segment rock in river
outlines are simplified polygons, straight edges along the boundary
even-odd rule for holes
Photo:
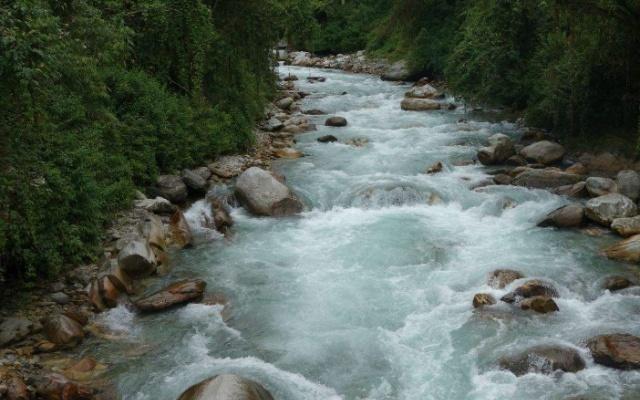
[[[505,369],[509,370],[518,376],[524,375],[531,372],[549,374],[557,370],[575,373],[585,368],[585,362],[576,350],[568,347],[558,346],[535,346],[517,355],[513,356],[503,357],[500,361],[500,366]]]
[[[489,286],[500,289],[504,288],[512,282],[519,279],[523,278],[525,276],[523,274],[517,271],[508,269],[499,269],[492,272],[489,277],[488,282]]]
[[[347,121],[344,117],[335,116],[327,119],[326,118],[325,124],[326,126],[335,127],[342,127],[347,126]]]
[[[193,301],[201,298],[206,287],[206,282],[199,279],[190,279],[176,282],[158,291],[135,302],[139,310],[143,312],[151,312],[160,311],[171,307]]]
[[[550,284],[540,280],[534,279],[526,282],[501,298],[502,301],[509,303],[519,302],[523,299],[529,298],[537,296],[555,297],[559,296],[557,290]]]
[[[609,367],[626,370],[636,369],[640,369],[640,338],[629,334],[608,334],[594,337],[589,340],[587,345],[591,352],[595,362]]]
[[[560,208],[550,213],[543,221],[538,224],[538,226],[543,227],[569,228],[581,226],[583,222],[585,213],[583,205],[577,203],[575,204],[571,204]]]
[[[436,101],[431,99],[411,98],[405,98],[401,103],[401,109],[407,111],[425,111],[438,110],[441,108],[441,104]]]
[[[522,149],[520,153],[524,158],[531,162],[548,165],[561,161],[565,153],[565,148],[560,144],[544,140],[532,144]]]
[[[338,141],[338,140],[335,136],[331,135],[326,135],[318,138],[317,141],[321,143],[330,143]]]
[[[253,214],[264,216],[286,216],[296,214],[302,211],[304,205],[294,195],[288,187],[278,180],[269,172],[253,166],[241,174],[236,183],[235,193],[242,204]]]
[[[193,244],[193,235],[190,227],[184,215],[181,211],[176,211],[172,216],[170,220],[170,224],[171,242],[176,246],[181,249],[191,247]]]
[[[489,146],[480,148],[477,155],[480,162],[484,165],[491,165],[503,163],[515,154],[515,150],[513,142],[507,135],[501,134],[496,134],[488,137]]]
[[[540,313],[544,314],[552,312],[559,311],[558,306],[552,298],[545,296],[534,296],[523,300],[519,303],[522,310],[531,310]]]
[[[588,218],[596,222],[605,226],[610,226],[613,221],[618,218],[623,218],[632,217],[637,215],[637,207],[633,201],[624,195],[614,193],[609,194],[592,199],[587,202],[585,211]]]
[[[629,237],[640,233],[640,215],[635,217],[627,218],[620,218],[614,219],[611,225],[611,229],[617,233],[621,236],[625,237]]]
[[[262,386],[256,382],[236,375],[218,375],[203,381],[191,387],[181,394],[178,400],[273,400],[272,395]]]
[[[606,278],[603,284],[603,288],[612,292],[628,288],[628,287],[632,286],[632,282],[628,278],[621,276],[611,276]]]
[[[485,293],[479,293],[474,296],[473,301],[472,303],[474,308],[479,308],[484,306],[496,304],[496,300],[495,299],[491,294]]]

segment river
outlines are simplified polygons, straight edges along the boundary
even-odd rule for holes
[[[280,72],[298,75],[297,88],[312,94],[303,100],[302,109],[314,108],[347,118],[349,125],[343,128],[323,127],[324,116],[312,117],[319,130],[297,136],[297,148],[308,155],[301,159],[275,162],[274,167],[309,207],[301,216],[281,219],[255,218],[239,207],[231,212],[236,223],[231,240],[216,239],[175,255],[171,274],[155,283],[158,287],[177,278],[198,277],[208,281],[208,291],[224,293],[231,303],[223,316],[222,307],[196,304],[155,315],[138,317],[122,306],[101,316],[102,322],[127,334],[125,339],[98,345],[98,357],[112,366],[110,375],[126,400],[173,400],[189,386],[215,374],[231,372],[259,381],[279,400],[381,399],[537,399],[636,399],[640,389],[640,372],[622,372],[593,364],[583,341],[594,335],[616,331],[640,335],[640,296],[602,291],[601,284],[606,275],[631,273],[630,267],[606,260],[597,252],[615,237],[592,237],[580,232],[535,227],[543,215],[568,201],[544,191],[505,186],[473,187],[489,178],[486,169],[478,165],[455,166],[472,158],[489,135],[500,132],[517,138],[520,133],[515,124],[465,116],[464,110],[420,113],[402,111],[399,105],[408,86],[380,81],[374,76],[282,66]],[[559,312],[543,315],[524,312],[502,302],[488,310],[475,312],[471,304],[474,293],[487,292],[498,298],[509,291],[489,288],[486,275],[498,268],[516,269],[528,276],[550,280],[559,290]],[[587,362],[587,369],[575,374],[528,374],[519,378],[497,367],[496,360],[532,345],[551,343],[577,347]],[[365,137],[369,142],[361,148],[340,143],[320,144],[315,139],[330,132],[341,140]],[[434,175],[424,174],[425,168],[441,160],[445,171]],[[327,77],[326,82],[310,84],[305,78],[310,75]]]

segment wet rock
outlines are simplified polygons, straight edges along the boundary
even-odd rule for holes
[[[590,177],[585,180],[587,190],[591,198],[592,197],[597,197],[612,193],[617,193],[618,191],[617,184],[612,180],[608,178],[596,177]]]
[[[295,100],[291,97],[286,97],[277,101],[276,101],[275,105],[279,108],[283,110],[289,110],[293,104]]]
[[[64,305],[69,303],[71,299],[68,295],[63,292],[57,292],[52,294],[51,293],[50,299],[51,297],[51,300],[60,305]]]
[[[625,370],[640,369],[640,338],[629,334],[608,334],[594,337],[588,341],[587,346],[591,351],[594,361],[599,364],[614,368]]]
[[[529,169],[516,176],[513,182],[513,185],[540,189],[553,189],[568,185],[573,185],[581,181],[582,177],[579,175],[571,174],[554,169]]]
[[[553,164],[561,161],[565,153],[565,148],[560,144],[544,140],[532,144],[522,149],[520,153],[524,158],[535,163],[547,165]]]
[[[381,76],[381,79],[387,81],[407,81],[410,77],[410,72],[407,65],[405,61],[398,61],[388,66],[387,68]]]
[[[184,215],[181,211],[176,211],[172,216],[170,220],[170,224],[171,240],[172,244],[176,246],[181,249],[186,248],[193,246],[193,235],[190,227]]]
[[[411,98],[404,98],[401,103],[401,109],[407,111],[427,111],[438,110],[442,107],[440,103],[436,101],[431,99]]]
[[[640,197],[640,175],[636,171],[630,170],[623,170],[618,173],[616,178],[616,182],[618,187],[618,192],[628,197],[634,201],[637,201]]]
[[[480,162],[484,165],[491,165],[503,163],[512,156],[514,155],[515,151],[512,140],[506,135],[502,134],[496,134],[488,137],[489,146],[480,148],[477,155]]]
[[[203,381],[191,387],[181,394],[178,400],[273,400],[272,395],[263,387],[259,384],[251,380],[235,375],[218,375]]]
[[[586,365],[583,359],[575,349],[559,346],[535,346],[515,356],[504,357],[499,361],[501,368],[509,370],[517,376],[524,375],[528,373],[539,373],[550,374],[557,370],[574,373],[584,369]]]
[[[315,76],[309,76],[308,78],[307,76],[307,81],[309,81],[311,83],[321,82],[325,82],[326,80],[326,78],[325,77]]]
[[[635,217],[625,218],[620,218],[614,219],[611,225],[611,229],[621,236],[626,237],[633,236],[640,233],[640,215]]]
[[[236,194],[241,203],[253,214],[264,216],[286,216],[296,214],[303,210],[303,204],[296,198],[288,187],[274,177],[271,173],[256,167],[252,167],[244,172],[238,179],[236,183]]]
[[[216,229],[220,232],[224,233],[233,226],[234,222],[231,216],[221,201],[217,199],[211,199],[211,212],[213,216],[214,220],[214,225]]]
[[[612,292],[620,290],[625,289],[633,285],[631,281],[627,278],[622,276],[612,276],[606,278],[603,284],[603,288]]]
[[[571,204],[560,208],[550,213],[543,221],[538,224],[538,226],[543,227],[572,228],[583,224],[585,215],[585,207],[580,204]]]
[[[356,147],[364,147],[370,141],[366,138],[352,138],[354,139],[350,139],[344,142],[347,146],[348,145]]]
[[[327,114],[325,111],[317,109],[309,109],[311,110],[307,110],[303,111],[304,114],[309,115],[325,115]]]
[[[442,162],[438,162],[434,164],[427,168],[426,173],[429,174],[435,174],[443,171],[443,164]]]
[[[335,116],[327,119],[326,118],[325,124],[326,126],[335,127],[342,127],[347,126],[347,121],[344,117]]]
[[[538,296],[551,297],[558,297],[558,292],[551,284],[535,279],[526,282],[501,298],[501,301],[508,303],[517,303],[524,299]]]
[[[76,321],[62,314],[58,314],[44,318],[43,325],[43,329],[45,334],[49,340],[59,346],[68,347],[74,347],[80,344],[84,338],[84,333],[81,325]]]
[[[640,235],[636,235],[619,242],[605,249],[604,252],[607,257],[614,260],[633,263],[640,262]]]
[[[544,314],[552,312],[559,311],[558,306],[552,298],[544,296],[533,296],[535,297],[526,298],[519,303],[522,310],[531,310],[540,313]]]
[[[489,277],[488,281],[488,285],[494,288],[501,289],[505,287],[514,281],[519,279],[524,278],[524,275],[518,271],[507,269],[499,269],[492,272]]]
[[[208,167],[214,175],[225,179],[229,179],[239,175],[249,166],[250,161],[249,157],[237,155],[235,156],[225,156],[221,157],[214,162],[208,165]]]
[[[168,200],[161,197],[157,197],[153,199],[138,200],[134,202],[136,208],[141,208],[147,211],[157,214],[170,214],[174,212],[178,208]]]
[[[187,188],[181,177],[173,175],[162,175],[157,178],[156,184],[156,188],[159,195],[164,198],[175,204],[182,204],[187,198],[188,193]]]
[[[0,389],[0,398],[10,400],[28,400],[32,398],[30,394],[29,390],[22,377],[15,371],[6,366],[0,366]]]
[[[330,143],[338,141],[338,140],[335,136],[331,135],[326,135],[318,138],[317,141],[321,143]]]
[[[127,275],[135,278],[151,274],[156,271],[157,262],[155,254],[147,242],[143,240],[133,240],[126,244],[118,255],[118,264],[120,267]]]
[[[637,215],[637,207],[633,201],[624,195],[613,193],[590,199],[586,204],[585,212],[587,217],[593,221],[606,226],[610,226],[613,221],[618,218],[622,218],[633,217]]]
[[[206,178],[204,178],[193,170],[186,169],[182,171],[182,179],[185,184],[190,191],[194,193],[202,194],[206,192],[207,186]]]
[[[0,347],[3,347],[12,343],[14,343],[24,339],[35,330],[36,326],[32,321],[26,318],[16,317],[10,317],[2,320],[0,324]]]
[[[586,189],[586,182],[579,182],[572,185],[568,185],[557,187],[553,192],[559,195],[577,198],[584,198],[588,197],[588,193]]]
[[[498,185],[510,185],[512,181],[512,177],[506,174],[498,174],[493,177],[493,179],[494,183]]]
[[[474,296],[473,301],[473,307],[475,308],[479,308],[485,306],[496,304],[496,300],[495,299],[491,294],[483,293],[479,293]]]
[[[101,312],[108,308],[104,303],[101,296],[100,291],[98,279],[94,279],[90,284],[88,290],[88,296],[89,302],[92,306],[95,312]]]
[[[584,153],[579,157],[578,161],[585,165],[588,170],[594,172],[598,172],[608,174],[615,174],[622,170],[630,169],[633,165],[633,163],[623,157],[618,156],[607,152],[595,155],[588,153]]]
[[[442,97],[442,94],[435,88],[429,84],[425,84],[420,86],[415,86],[405,93],[405,97],[411,98],[432,99]]]
[[[199,279],[190,279],[176,282],[158,291],[135,302],[136,307],[143,312],[154,312],[163,310],[181,304],[194,301],[202,297],[207,283]]]

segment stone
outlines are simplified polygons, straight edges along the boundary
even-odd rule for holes
[[[621,236],[626,237],[633,236],[640,233],[640,216],[634,216],[636,217],[624,218],[618,218],[613,220],[611,224],[611,229],[615,232]]]
[[[59,314],[47,317],[43,321],[43,329],[48,340],[59,346],[66,347],[74,347],[80,344],[84,338],[84,333],[81,325],[76,321],[62,314]]]
[[[618,191],[617,184],[612,179],[599,177],[590,177],[585,180],[587,190],[591,198],[592,197],[597,197],[612,193],[617,193]]]
[[[517,166],[523,166],[527,165],[527,163],[525,159],[521,156],[516,154],[508,158],[505,162],[506,165],[519,167]]]
[[[135,302],[136,307],[143,312],[152,312],[161,311],[174,306],[194,301],[202,297],[207,283],[199,279],[189,279],[176,282],[158,291]]]
[[[99,283],[97,279],[93,279],[89,285],[88,291],[88,296],[89,302],[92,306],[94,311],[99,313],[103,311],[108,308],[104,303],[101,296],[100,292]]]
[[[551,142],[546,140],[542,140],[534,143],[523,148],[520,153],[524,158],[531,162],[546,165],[550,165],[561,161],[565,154],[565,150],[563,146],[557,143]]]
[[[325,126],[336,127],[342,127],[347,126],[348,123],[346,119],[342,117],[336,116],[328,118],[325,122]]]
[[[584,153],[579,157],[578,161],[582,163],[589,171],[610,174],[617,174],[619,171],[629,169],[633,166],[633,163],[623,157],[618,156],[608,152],[596,154]]]
[[[262,386],[256,382],[236,375],[218,375],[203,381],[189,388],[179,396],[178,400],[274,400],[271,394]]]
[[[411,74],[405,61],[398,61],[388,66],[381,76],[381,79],[387,81],[405,81],[409,79]]]
[[[37,394],[39,399],[54,400],[79,400],[94,399],[95,397],[93,393],[90,389],[72,382],[61,374],[53,373],[47,373],[49,374],[38,375],[33,378],[33,385]]]
[[[57,292],[52,294],[51,293],[50,299],[51,297],[51,300],[58,304],[63,305],[68,304],[71,300],[69,296],[63,292]]]
[[[27,318],[17,317],[10,317],[2,320],[0,324],[0,347],[3,347],[12,343],[14,343],[24,339],[35,330],[35,324]]]
[[[610,226],[613,221],[618,218],[625,218],[637,216],[637,206],[632,200],[625,196],[617,193],[612,193],[589,200],[586,204],[585,212],[587,217],[591,220],[605,226]]]
[[[520,279],[524,278],[524,275],[518,271],[507,269],[499,269],[492,272],[489,277],[488,281],[488,285],[494,288],[502,289],[514,281]]]
[[[485,306],[496,304],[496,300],[495,299],[491,294],[483,293],[479,293],[474,296],[473,301],[473,307],[475,308],[479,308]]]
[[[157,178],[156,184],[156,188],[159,195],[164,198],[175,204],[181,204],[186,201],[188,194],[187,187],[181,177],[173,175],[162,175]]]
[[[436,101],[431,99],[409,98],[404,98],[401,103],[401,109],[407,111],[427,111],[438,110],[441,108],[441,104]]]
[[[625,289],[633,285],[631,281],[627,278],[622,276],[611,276],[606,278],[603,284],[603,288],[612,292],[620,290]]]
[[[303,210],[303,203],[293,194],[289,188],[277,179],[269,172],[256,167],[252,167],[245,171],[237,180],[235,192],[238,199],[251,213],[262,216],[287,216],[299,213]]]
[[[546,218],[537,225],[543,227],[571,228],[579,226],[583,224],[585,216],[585,208],[582,204],[574,203],[560,208],[548,214]]]
[[[321,115],[325,115],[327,114],[325,111],[317,109],[309,109],[311,110],[307,110],[303,111],[303,114],[310,115],[315,115],[313,116]]]
[[[229,179],[239,175],[249,166],[250,161],[248,157],[237,155],[235,156],[224,156],[219,158],[214,162],[208,165],[208,167],[214,175],[225,179]]]
[[[300,79],[295,75],[293,75],[289,74],[282,79],[285,81],[296,81]]]
[[[484,165],[493,165],[503,163],[515,154],[515,149],[512,140],[507,135],[501,134],[494,134],[488,138],[489,146],[478,149],[478,160]]]
[[[435,88],[429,84],[425,84],[420,86],[415,86],[405,93],[405,97],[412,98],[432,99],[442,97],[442,94]]]
[[[553,190],[553,192],[559,195],[577,198],[584,198],[588,197],[588,193],[586,189],[586,182],[578,182],[578,183],[571,185],[560,186]]]
[[[510,185],[513,179],[512,177],[506,174],[498,174],[493,177],[493,179],[494,183],[498,185]]]
[[[190,227],[184,215],[181,211],[176,211],[172,216],[170,220],[170,225],[171,241],[173,245],[181,249],[187,248],[193,246],[193,235]]]
[[[544,314],[552,312],[559,311],[558,306],[552,298],[544,296],[533,296],[535,297],[526,298],[519,303],[522,310],[531,310],[540,313]]]
[[[291,97],[286,97],[276,101],[275,105],[279,108],[283,110],[289,110],[293,104],[295,100]]]
[[[616,182],[618,187],[618,192],[628,197],[634,201],[637,201],[640,197],[640,175],[636,171],[630,170],[623,170],[618,173],[616,178]]]
[[[550,374],[558,370],[565,372],[575,373],[585,368],[585,362],[576,350],[568,347],[551,345],[545,346],[535,346],[515,356],[502,357],[499,362],[501,368],[509,370],[517,376],[521,376],[530,373],[537,373]]]
[[[153,213],[158,214],[170,214],[174,212],[178,208],[168,200],[164,198],[160,197],[156,197],[155,199],[137,200],[134,204],[136,208],[140,208]]]
[[[32,398],[23,378],[15,371],[6,366],[0,366],[0,387],[4,386],[4,390],[0,389],[0,398],[8,400],[28,400]]]
[[[573,164],[569,167],[565,169],[565,172],[580,175],[587,175],[589,171],[588,170],[582,163],[578,162]]]
[[[118,264],[123,271],[128,275],[135,278],[149,275],[156,271],[157,263],[156,256],[147,241],[137,239],[139,240],[133,240],[127,243],[118,255]]]
[[[331,135],[326,135],[318,138],[317,141],[321,143],[330,143],[338,141],[338,140],[335,136]]]
[[[605,249],[604,252],[607,257],[614,260],[633,263],[640,263],[640,235],[636,235],[619,242]]]
[[[182,177],[183,181],[189,190],[194,193],[198,194],[202,194],[206,192],[207,187],[207,183],[206,178],[204,178],[199,174],[192,170],[184,169],[182,172]]]
[[[594,360],[596,363],[613,368],[625,370],[631,370],[640,369],[640,338],[629,334],[616,333],[618,334],[607,334],[594,337],[587,342],[587,346],[590,350]]]
[[[443,164],[442,162],[438,162],[434,164],[427,168],[426,173],[429,174],[435,174],[443,171]]]
[[[550,284],[537,279],[533,279],[526,282],[501,298],[501,301],[508,303],[518,303],[524,299],[538,296],[553,297],[558,297],[558,291]]]
[[[514,178],[513,185],[540,189],[553,189],[568,185],[574,185],[582,180],[582,176],[568,173],[554,169],[529,169],[519,174]]]
[[[194,169],[193,170],[196,174],[206,181],[211,177],[212,173],[209,168],[205,166],[201,166]]]
[[[325,77],[315,76],[309,76],[308,78],[307,76],[307,81],[311,83],[321,82],[325,82],[326,80],[326,78]]]

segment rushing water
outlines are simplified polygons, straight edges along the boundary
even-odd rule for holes
[[[568,201],[543,191],[493,185],[474,192],[471,187],[487,179],[486,170],[477,165],[454,166],[473,157],[488,135],[499,132],[518,137],[517,126],[469,118],[469,122],[459,122],[465,111],[417,113],[400,111],[400,102],[407,87],[381,81],[376,77],[332,71],[282,67],[300,77],[299,88],[312,94],[303,101],[303,109],[318,108],[349,119],[347,128],[322,127],[323,117],[314,117],[319,130],[297,136],[297,148],[309,156],[275,164],[275,169],[286,176],[288,184],[304,199],[309,209],[298,217],[281,219],[255,218],[239,207],[231,213],[236,222],[232,239],[216,239],[175,256],[173,272],[155,286],[183,277],[199,277],[208,281],[208,291],[225,293],[231,304],[223,315],[221,307],[195,304],[156,315],[138,317],[121,307],[103,315],[104,321],[126,333],[126,338],[100,347],[102,360],[113,364],[112,374],[124,399],[149,400],[175,399],[185,388],[205,378],[224,372],[238,373],[262,383],[280,400],[340,399],[567,399],[576,396],[587,399],[640,399],[640,372],[623,372],[594,365],[583,343],[591,335],[618,331],[640,334],[640,297],[627,292],[613,294],[600,289],[604,276],[633,273],[630,267],[608,261],[597,254],[613,237],[594,238],[577,232],[538,228],[535,224],[549,211]],[[494,290],[486,284],[488,272],[498,268],[514,268],[529,276],[550,280],[560,291],[557,313],[542,315],[522,312],[502,303],[482,312],[474,311],[470,302],[476,292],[490,292],[498,298],[509,290]],[[517,376],[496,367],[497,358],[542,343],[562,344],[579,348],[587,362],[587,369],[575,374]],[[315,138],[330,133],[341,139],[367,138],[365,147],[318,143]],[[444,161],[445,171],[436,175],[423,174],[425,168],[438,161]],[[327,77],[327,82],[310,84],[304,78],[310,75]],[[189,211],[193,219],[202,204]]]

